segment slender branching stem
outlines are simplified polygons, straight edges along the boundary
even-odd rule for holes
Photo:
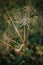
[[[15,29],[18,35],[22,41],[23,41],[22,37],[15,24],[14,25],[14,21],[12,21],[12,18],[10,16],[6,6],[4,4],[4,8],[7,14],[10,19],[10,20],[13,25],[13,26]]]

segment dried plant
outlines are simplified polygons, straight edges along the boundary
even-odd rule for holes
[[[10,20],[8,23],[10,26],[11,22],[16,32],[20,38],[21,40],[21,44],[20,49],[16,49],[19,51],[21,50],[23,46],[27,43],[27,39],[28,33],[27,33],[29,30],[30,20],[31,20],[29,16],[27,16],[27,13],[24,13],[23,18],[22,16],[19,10],[20,9],[16,9],[18,10],[20,15],[16,18],[17,20],[13,21],[13,20],[8,11],[6,5],[4,5],[4,10],[5,8],[6,13]],[[24,34],[22,38],[21,34],[18,29],[16,25],[15,24],[16,21],[16,24],[20,24],[20,28],[23,27],[24,27],[24,31],[23,29],[24,33],[22,34]],[[9,40],[13,41],[11,42],[19,43],[8,38],[7,40],[11,41]],[[15,18],[17,16],[13,16],[15,20]],[[20,18],[18,17],[21,16]],[[14,12],[13,13],[14,15]],[[29,14],[28,13],[28,15],[29,15]],[[17,19],[17,18],[18,18],[19,19]],[[23,45],[22,46],[22,44],[23,44]]]

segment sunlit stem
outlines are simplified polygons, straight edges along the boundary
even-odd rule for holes
[[[29,45],[29,40],[28,40],[30,29],[30,22],[28,26],[27,24],[28,29],[27,30],[27,38],[28,42],[27,42]]]
[[[6,6],[4,5],[5,10],[10,19],[11,23],[12,22],[13,26],[15,29],[18,35],[23,42],[22,37],[17,28],[14,23],[14,20],[13,22],[12,19],[9,14]]]
[[[20,47],[21,48],[16,49],[18,48],[15,48],[15,52],[18,53],[20,53],[22,48],[24,45],[25,44],[21,44]]]
[[[24,25],[24,44],[26,44],[27,38],[27,27],[28,26]]]
[[[25,44],[21,44],[20,48],[19,49],[20,52],[21,50],[24,45]]]
[[[24,42],[25,44],[26,36],[26,27],[24,25]]]

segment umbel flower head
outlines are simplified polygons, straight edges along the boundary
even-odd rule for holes
[[[27,25],[31,22],[30,21],[29,17],[26,16],[26,13],[21,20],[22,25]]]
[[[13,12],[12,10],[14,22],[17,24],[20,24],[20,27],[28,25],[27,26],[28,28],[31,20],[30,16],[30,12],[28,13],[29,12],[24,12],[24,10],[22,11],[19,10],[21,9],[15,9]],[[16,11],[15,12],[15,10],[16,10]]]

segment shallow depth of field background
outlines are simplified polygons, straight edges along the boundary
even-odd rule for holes
[[[1,0],[0,3],[0,65],[43,65],[43,0]]]

